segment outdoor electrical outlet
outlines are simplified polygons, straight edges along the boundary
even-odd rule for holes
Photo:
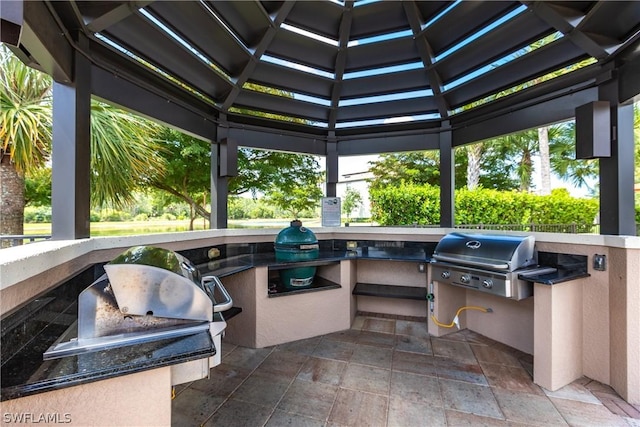
[[[419,263],[418,266],[418,270],[420,273],[424,273],[426,270],[426,265],[423,263]]]
[[[593,269],[596,270],[601,271],[605,271],[606,269],[606,255],[604,255],[594,254],[593,263]]]

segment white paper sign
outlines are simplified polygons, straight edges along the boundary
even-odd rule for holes
[[[322,227],[337,227],[341,226],[341,199],[338,197],[323,197],[321,203],[321,209]]]

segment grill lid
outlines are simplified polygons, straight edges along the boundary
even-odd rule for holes
[[[456,232],[445,235],[438,243],[433,254],[433,258],[439,261],[460,264],[501,271],[511,271],[537,264],[537,258],[535,248],[535,238],[530,236],[493,235],[487,234],[469,234]]]

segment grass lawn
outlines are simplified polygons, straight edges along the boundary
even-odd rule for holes
[[[189,220],[150,220],[148,221],[97,222],[92,222],[90,226],[90,232],[91,236],[112,236],[125,235],[148,234],[172,232],[187,231],[189,226]],[[229,220],[229,228],[276,228],[280,229],[289,226],[290,219],[253,219],[251,220]],[[24,234],[29,235],[51,235],[51,223],[24,223]],[[309,228],[320,227],[321,222],[319,218],[313,219],[303,219],[303,224]],[[201,219],[194,222],[194,230],[204,230],[206,226]]]

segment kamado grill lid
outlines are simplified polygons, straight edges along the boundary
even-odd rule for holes
[[[531,236],[522,236],[456,233],[445,235],[437,245],[433,254],[433,258],[439,261],[461,264],[496,270],[506,270],[511,271],[533,265],[537,263],[535,248],[535,238]]]

